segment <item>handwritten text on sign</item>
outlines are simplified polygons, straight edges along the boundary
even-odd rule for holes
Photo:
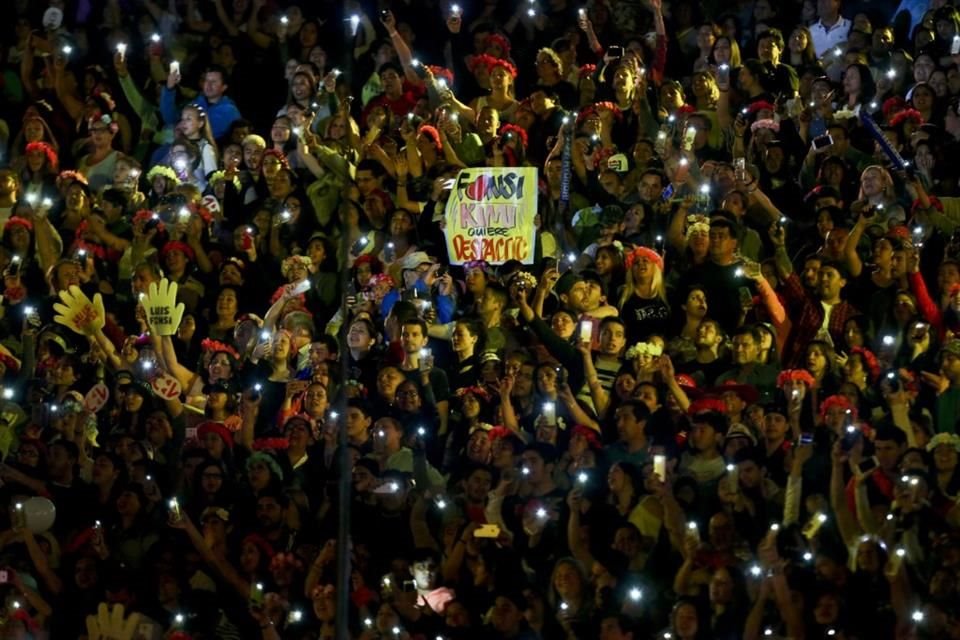
[[[461,170],[447,202],[445,232],[450,263],[457,264],[479,260],[494,264],[501,264],[509,260],[517,260],[525,264],[533,264],[535,230],[534,221],[537,211],[537,170],[533,168],[516,168],[500,167]]]

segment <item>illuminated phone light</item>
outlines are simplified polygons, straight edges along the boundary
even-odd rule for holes
[[[286,25],[290,22],[289,21],[288,17],[284,15],[285,16],[281,16],[280,20],[281,24]]]
[[[770,531],[776,532],[780,530],[780,525],[777,523],[773,523],[770,527]]]
[[[750,574],[754,577],[760,577],[762,574],[762,570],[760,566],[754,563],[749,570]]]
[[[734,464],[727,464],[726,467],[726,471],[730,473],[734,472],[736,468]]]
[[[539,507],[536,512],[536,516],[541,519],[545,519],[548,515],[546,509],[543,508],[543,507]]]
[[[580,472],[577,478],[579,483],[584,484],[586,484],[589,478],[589,475],[585,472]]]
[[[630,599],[636,602],[642,599],[642,590],[638,588],[634,587],[635,588],[630,589],[629,594]]]
[[[887,335],[883,337],[882,342],[884,346],[890,346],[894,345],[895,341],[895,337],[891,335]],[[889,378],[893,378],[894,374],[891,372],[888,376]]]
[[[151,34],[150,38],[151,42],[156,43],[162,42],[161,41],[161,37],[159,34],[155,32],[155,33]]]
[[[803,554],[803,558],[805,562],[811,562],[813,559],[813,555],[812,553],[808,551]]]
[[[332,420],[336,420],[339,416],[338,412],[334,411],[331,411],[329,415],[330,419]]]

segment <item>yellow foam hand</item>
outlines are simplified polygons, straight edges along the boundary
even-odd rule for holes
[[[100,603],[96,615],[87,616],[86,623],[89,640],[132,640],[139,624],[141,617],[139,613],[133,613],[125,619],[125,611],[123,605],[117,604],[110,607],[105,603]]]
[[[154,335],[163,336],[171,336],[175,334],[181,321],[185,308],[183,303],[177,303],[178,284],[165,278],[158,283],[150,283],[148,292],[141,302],[146,313],[148,323]]]
[[[99,293],[95,295],[92,302],[77,285],[73,285],[66,291],[59,291],[60,303],[54,303],[53,308],[57,314],[53,320],[58,323],[81,335],[91,335],[97,331],[103,329],[105,322],[105,314],[102,298]]]

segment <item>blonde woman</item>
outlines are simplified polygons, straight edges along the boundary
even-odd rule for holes
[[[870,222],[889,227],[905,224],[906,216],[904,209],[897,203],[893,180],[889,172],[884,168],[878,165],[867,166],[862,173],[858,200],[852,207],[853,213],[860,214],[866,211],[871,218]]]
[[[626,284],[619,304],[620,314],[625,324],[628,343],[638,342],[653,334],[664,335],[667,331],[670,318],[670,311],[666,299],[666,291],[663,279],[663,258],[650,248],[639,246],[626,256]]]
[[[693,74],[692,81],[692,91],[697,112],[710,121],[711,125],[708,140],[708,146],[719,149],[723,144],[723,132],[717,114],[717,107],[720,96],[720,91],[714,75],[709,71],[701,71]]]

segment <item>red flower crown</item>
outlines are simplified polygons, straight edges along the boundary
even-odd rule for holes
[[[25,151],[28,154],[37,151],[44,153],[53,171],[57,171],[59,162],[57,153],[47,142],[31,142],[27,144]]]
[[[240,357],[237,351],[231,346],[227,344],[210,338],[206,338],[201,343],[201,350],[205,353],[209,353],[213,354],[218,353],[226,353],[239,361]]]
[[[786,382],[791,381],[802,381],[808,389],[813,388],[816,384],[814,379],[810,373],[803,369],[789,369],[781,372],[777,378],[777,387],[782,389]]]

